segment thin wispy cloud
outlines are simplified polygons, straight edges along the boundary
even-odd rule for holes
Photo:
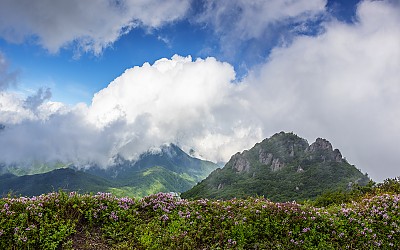
[[[2,52],[0,50],[0,91],[3,91],[7,89],[11,86],[15,86],[17,83],[18,73],[19,75],[18,71],[11,71],[10,68],[9,63]]]
[[[325,13],[326,0],[282,1],[278,0],[266,1],[252,1],[238,0],[226,1],[208,0],[204,2],[204,11],[195,16],[194,21],[207,27],[211,27],[219,40],[219,46],[225,58],[232,61],[240,57],[249,63],[253,61],[258,62],[265,60],[265,50],[273,44],[280,40],[287,38],[296,27],[302,27],[302,29],[312,29],[306,24],[310,21],[321,18]]]

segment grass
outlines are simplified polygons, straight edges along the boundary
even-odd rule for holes
[[[183,200],[170,194],[160,193],[136,200],[131,198],[119,198],[109,193],[99,193],[95,195],[59,192],[55,192],[35,197],[8,197],[0,200],[0,249],[400,249],[400,204],[399,179],[394,179],[386,186],[377,186],[356,199],[343,204],[333,203],[327,207],[317,207],[311,202],[300,204],[295,202],[275,203],[261,197],[225,200]]]

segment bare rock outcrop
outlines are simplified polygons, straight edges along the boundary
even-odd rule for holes
[[[267,165],[271,164],[273,159],[273,155],[270,153],[268,153],[262,149],[260,149],[259,152],[259,162],[262,164]]]
[[[343,161],[343,158],[341,152],[337,149],[336,148],[333,152],[334,156],[333,154],[333,157],[336,162],[340,162],[339,163]]]
[[[315,142],[310,145],[306,150],[306,152],[313,153],[323,150],[321,151],[333,151],[332,145],[328,140],[320,138],[317,138]]]
[[[297,173],[301,173],[304,172],[304,169],[300,166],[299,165],[296,171]]]
[[[250,167],[250,162],[239,153],[238,153],[233,156],[232,155],[231,161],[233,161],[233,163],[232,167],[237,170],[236,171],[240,173],[244,171],[248,171]]]
[[[271,166],[271,170],[275,172],[275,171],[279,171],[280,170],[285,166],[284,162],[280,162],[279,158],[274,158],[276,159],[273,159]]]
[[[310,154],[308,158],[310,159],[319,158],[323,160],[324,162],[326,161],[330,162],[331,161],[339,162],[339,163],[343,161],[343,159],[342,155],[338,149],[333,149],[332,145],[328,140],[320,138],[317,138],[316,141],[306,148],[305,152]]]

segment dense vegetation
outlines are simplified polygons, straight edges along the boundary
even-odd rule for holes
[[[353,188],[353,191],[340,195],[328,193],[320,200],[299,204],[295,202],[275,203],[262,197],[242,199],[233,199],[224,201],[203,199],[197,200],[184,200],[169,194],[160,193],[137,200],[129,198],[117,198],[111,194],[101,193],[94,195],[82,195],[75,193],[55,192],[35,197],[8,197],[0,200],[0,249],[224,249],[400,249],[400,178],[388,180],[378,185],[371,182],[369,186]],[[317,203],[328,199],[330,206],[318,208]],[[344,194],[349,201],[342,203]]]
[[[234,155],[224,168],[215,170],[208,177],[186,192],[182,194],[182,198],[192,198],[197,199],[202,198],[229,199],[235,197],[264,196],[273,201],[279,202],[293,200],[299,201],[314,198],[329,190],[333,191],[349,189],[353,184],[366,185],[369,180],[368,176],[363,174],[359,170],[344,159],[338,149],[333,149],[331,144],[327,140],[319,138],[311,145],[304,139],[292,133],[281,132],[256,144],[253,148]]]

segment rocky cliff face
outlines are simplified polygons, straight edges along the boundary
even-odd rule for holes
[[[236,170],[236,171],[240,173],[244,171],[248,171],[250,167],[250,163],[242,154],[238,153],[233,156],[232,157],[230,161],[232,162],[232,168]]]
[[[186,198],[225,198],[240,197],[250,195],[263,195],[275,201],[289,201],[295,199],[305,199],[314,197],[327,190],[334,190],[340,188],[347,189],[349,182],[363,184],[370,180],[353,166],[343,159],[342,155],[338,149],[333,149],[332,145],[328,140],[319,138],[311,144],[294,134],[281,132],[256,144],[253,148],[234,154],[223,169],[214,172],[191,190],[182,195]]]
[[[323,160],[324,161],[332,161],[339,162],[339,163],[343,161],[342,155],[338,149],[333,149],[332,145],[331,144],[328,140],[320,138],[317,138],[315,142],[311,144],[307,149],[306,147],[305,153],[308,153],[310,159],[319,158]]]

